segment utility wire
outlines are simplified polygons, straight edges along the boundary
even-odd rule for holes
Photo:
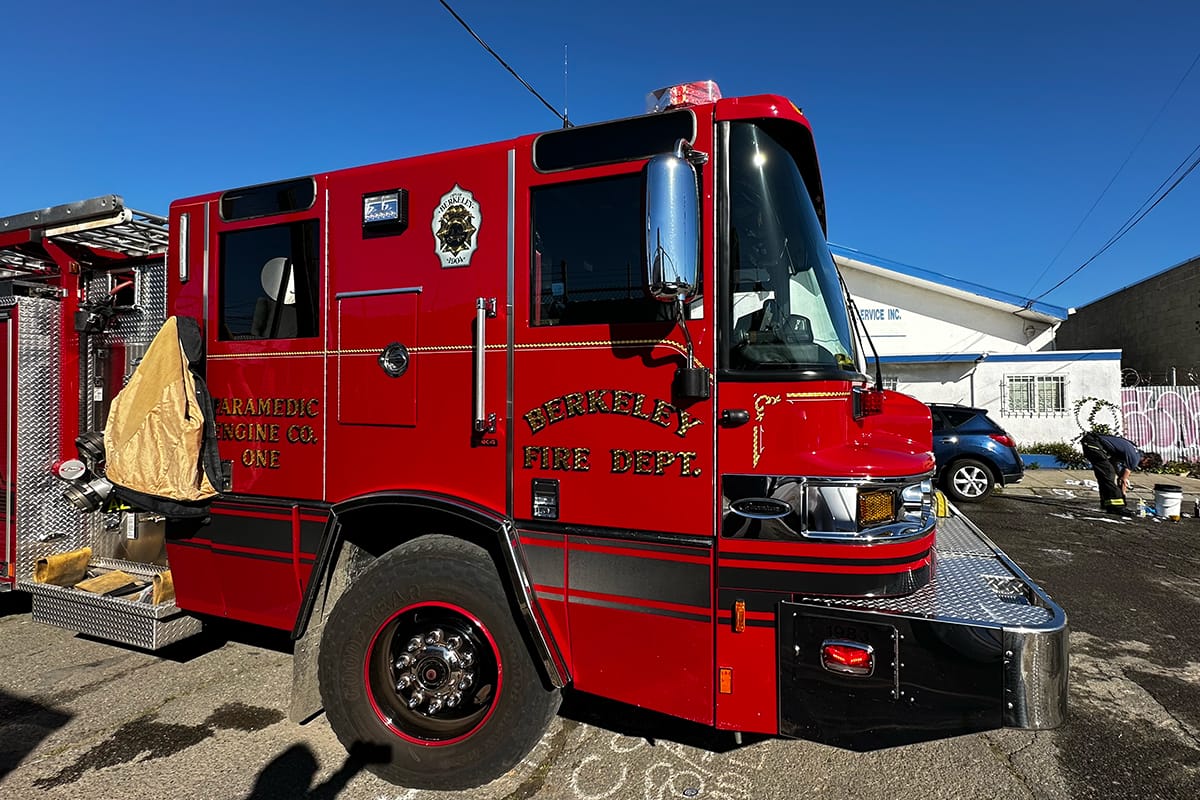
[[[1030,287],[1028,294],[1032,293],[1036,287],[1070,244],[1112,186],[1172,101],[1193,70],[1200,61],[1200,51],[1196,56],[1160,108],[1094,202],[1076,226],[1063,244]]]
[[[1147,199],[1142,205],[1100,249],[1075,269],[1052,287],[1028,302],[1027,308],[1066,283],[1122,238],[1183,181],[1200,163],[1200,145],[1197,145]],[[1179,175],[1164,191],[1159,192],[1175,175]]]
[[[559,112],[506,62],[500,55],[495,52],[445,0],[438,0],[441,4],[487,52],[493,56],[501,65],[558,118],[562,122],[564,127],[573,127],[566,115]]]

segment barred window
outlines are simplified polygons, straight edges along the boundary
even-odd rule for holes
[[[1058,375],[1019,375],[1006,377],[1004,395],[1005,412],[1011,414],[1058,414],[1066,412],[1066,377]]]

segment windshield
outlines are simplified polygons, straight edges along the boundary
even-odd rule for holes
[[[726,306],[732,324],[726,364],[734,370],[808,371],[856,370],[849,320],[838,276],[807,190],[794,159],[771,131],[767,124],[742,122],[730,124],[729,157],[730,278]]]

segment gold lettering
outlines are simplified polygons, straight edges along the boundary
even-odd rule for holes
[[[669,403],[660,399],[655,399],[654,408],[650,418],[651,422],[665,428],[670,427],[670,413],[676,409]]]
[[[553,447],[552,462],[551,470],[557,470],[566,471],[570,469],[569,461],[571,452],[569,448],[561,447]]]
[[[535,434],[545,428],[548,423],[545,413],[540,407],[535,407],[528,412],[523,416],[531,430],[531,434]]]
[[[640,393],[635,395],[635,399],[631,411],[632,416],[645,420],[650,420],[650,415],[644,412],[643,407],[646,400],[646,395]]]
[[[627,473],[631,466],[632,455],[629,450],[617,449],[610,449],[611,459],[611,472],[616,474]]]
[[[285,401],[281,398],[274,398],[272,402],[273,410],[272,415],[278,417],[285,416]]]
[[[654,474],[663,476],[668,466],[675,462],[677,457],[675,453],[671,451],[656,451],[654,458]]]
[[[562,401],[562,397],[557,397],[545,402],[542,407],[545,411],[548,420],[551,425],[565,419],[565,415],[561,405]]]
[[[686,437],[687,432],[693,427],[701,423],[701,420],[692,416],[686,411],[682,409],[676,409],[679,416],[679,423],[675,432],[678,437]]]
[[[644,450],[634,450],[634,474],[652,474],[654,469],[653,456],[652,451]]]
[[[581,416],[586,414],[585,405],[585,398],[582,393],[574,392],[563,395],[563,400],[565,404],[567,417]]]
[[[572,458],[574,471],[590,471],[589,460],[590,452],[589,448],[577,447],[573,449],[573,454]]]
[[[604,395],[606,390],[589,390],[587,393],[587,414],[598,413],[610,413],[610,408],[605,404]]]
[[[539,448],[534,446],[525,446],[523,449],[523,468],[527,469],[531,469],[537,461],[537,459]]]
[[[232,409],[231,416],[242,416],[242,400],[239,398],[234,398],[232,401]]]
[[[696,452],[680,452],[678,455],[680,461],[681,477],[699,477],[702,473],[701,468],[693,468],[692,463],[697,457]]]
[[[631,410],[634,393],[623,390],[613,390],[613,405],[612,412],[620,414],[629,415]]]

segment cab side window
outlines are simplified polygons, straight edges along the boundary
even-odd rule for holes
[[[224,340],[284,339],[319,336],[319,231],[317,219],[297,222],[227,232],[220,234],[219,289],[219,339]]]
[[[642,174],[635,174],[534,188],[531,193],[532,218],[531,273],[531,326],[650,322],[667,318],[668,305],[650,298],[644,289]]]

